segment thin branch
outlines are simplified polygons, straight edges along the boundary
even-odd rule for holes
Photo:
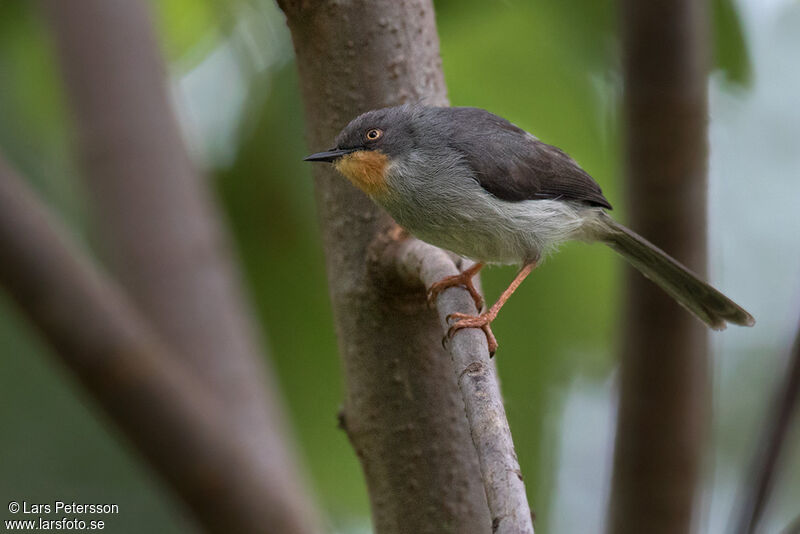
[[[786,528],[781,531],[781,534],[800,534],[800,516],[796,517]]]
[[[273,468],[240,441],[227,413],[216,398],[208,395],[200,380],[167,348],[121,292],[105,275],[97,270],[56,227],[50,215],[0,157],[0,283],[52,345],[60,361],[76,375],[88,392],[190,508],[206,532],[305,532],[305,518],[298,516],[282,491],[270,478]]]
[[[485,334],[478,329],[466,329],[457,332],[449,343],[449,348],[454,370],[464,402],[472,439],[476,449],[492,521],[493,532],[504,534],[534,533],[533,523],[522,477],[503,403],[494,366],[490,358]],[[393,266],[401,280],[408,286],[423,284],[426,288],[447,276],[458,274],[459,270],[450,255],[446,252],[416,239],[390,240],[383,253],[381,262],[389,268]],[[436,305],[443,332],[448,330],[447,316],[456,312],[474,314],[478,312],[468,292],[461,288],[451,288],[438,295]]]
[[[735,528],[730,531],[735,534],[750,534],[756,531],[772,490],[780,461],[792,423],[800,406],[800,326],[798,328],[796,337],[786,370],[783,374],[784,379],[769,408],[763,431],[758,434],[761,438],[752,461],[745,484],[737,501]],[[800,532],[800,520],[793,527]]]

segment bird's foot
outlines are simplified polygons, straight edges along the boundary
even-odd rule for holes
[[[475,287],[472,280],[475,275],[476,275],[484,265],[477,263],[468,269],[456,275],[446,277],[439,281],[432,284],[428,290],[427,297],[429,305],[433,306],[439,294],[450,287],[460,286],[465,288],[470,294],[479,312],[483,307],[484,303],[484,299]]]
[[[480,328],[486,335],[490,357],[493,357],[498,347],[497,341],[490,327],[490,323],[496,318],[496,314],[491,310],[476,316],[460,313],[452,313],[446,317],[448,324],[452,318],[458,320],[450,326],[443,340],[443,342],[451,339],[456,332],[462,329],[469,328]]]

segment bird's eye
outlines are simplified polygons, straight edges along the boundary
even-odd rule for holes
[[[374,141],[378,139],[383,135],[383,131],[379,129],[375,128],[368,130],[365,135],[367,140],[372,141]]]

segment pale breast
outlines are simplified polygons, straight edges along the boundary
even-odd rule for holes
[[[469,258],[489,263],[519,263],[545,255],[562,241],[579,237],[585,218],[591,210],[570,202],[546,199],[542,200],[508,201],[499,199],[481,187],[477,180],[470,177],[470,171],[460,160],[450,160],[440,155],[423,158],[425,162],[437,162],[426,166],[420,161],[410,160],[390,165],[386,177],[389,186],[384,195],[372,197],[391,214],[400,225],[422,240]]]

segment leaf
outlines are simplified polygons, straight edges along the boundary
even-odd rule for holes
[[[713,65],[724,73],[727,80],[748,87],[752,81],[752,70],[749,52],[740,16],[732,0],[713,0],[712,4],[713,42]]]

